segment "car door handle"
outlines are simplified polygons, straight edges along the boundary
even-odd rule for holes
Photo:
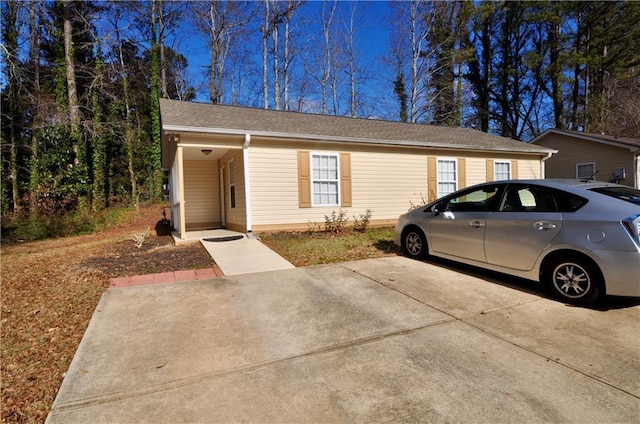
[[[535,230],[541,231],[551,229],[555,229],[556,225],[551,223],[547,221],[539,221],[535,223],[534,222],[533,226]]]
[[[484,227],[485,225],[486,224],[482,221],[476,220],[475,221],[471,221],[469,225],[472,227],[477,228]]]

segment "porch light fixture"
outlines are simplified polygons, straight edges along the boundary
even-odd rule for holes
[[[202,149],[201,151],[204,155],[208,155],[213,151],[210,149]]]

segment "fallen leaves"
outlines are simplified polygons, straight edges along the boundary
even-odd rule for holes
[[[108,231],[76,237],[2,246],[2,307],[0,314],[2,326],[1,361],[0,366],[2,386],[1,401],[1,422],[44,422],[66,372],[101,296],[108,286],[108,280],[112,277],[213,266],[213,261],[199,243],[175,247],[170,236],[159,237],[149,233],[142,248],[136,249],[130,235],[155,225],[160,218],[161,206],[153,205],[141,208],[140,215],[130,212],[129,219]]]

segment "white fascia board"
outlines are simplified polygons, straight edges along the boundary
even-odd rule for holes
[[[245,136],[247,134],[257,137],[263,137],[293,139],[313,141],[324,141],[385,146],[400,146],[420,148],[437,148],[461,150],[476,152],[483,152],[492,151],[529,154],[538,155],[545,155],[549,153],[556,153],[558,151],[540,146],[536,146],[542,151],[520,150],[499,147],[497,148],[479,149],[476,144],[462,145],[446,143],[413,141],[409,140],[390,140],[344,137],[304,134],[272,132],[222,128],[200,127],[165,125],[162,130],[169,132],[185,132],[209,134],[220,134]]]

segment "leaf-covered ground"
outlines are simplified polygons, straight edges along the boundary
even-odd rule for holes
[[[155,205],[141,208],[139,212],[129,211],[127,219],[115,228],[90,235],[20,244],[3,245],[1,249],[1,346],[1,422],[44,422],[61,383],[100,297],[107,287],[109,278],[150,273],[213,267],[213,262],[200,243],[174,246],[171,236],[157,236],[153,230],[161,217],[161,207]],[[141,248],[135,248],[134,237],[145,232],[149,227],[150,232]]]

